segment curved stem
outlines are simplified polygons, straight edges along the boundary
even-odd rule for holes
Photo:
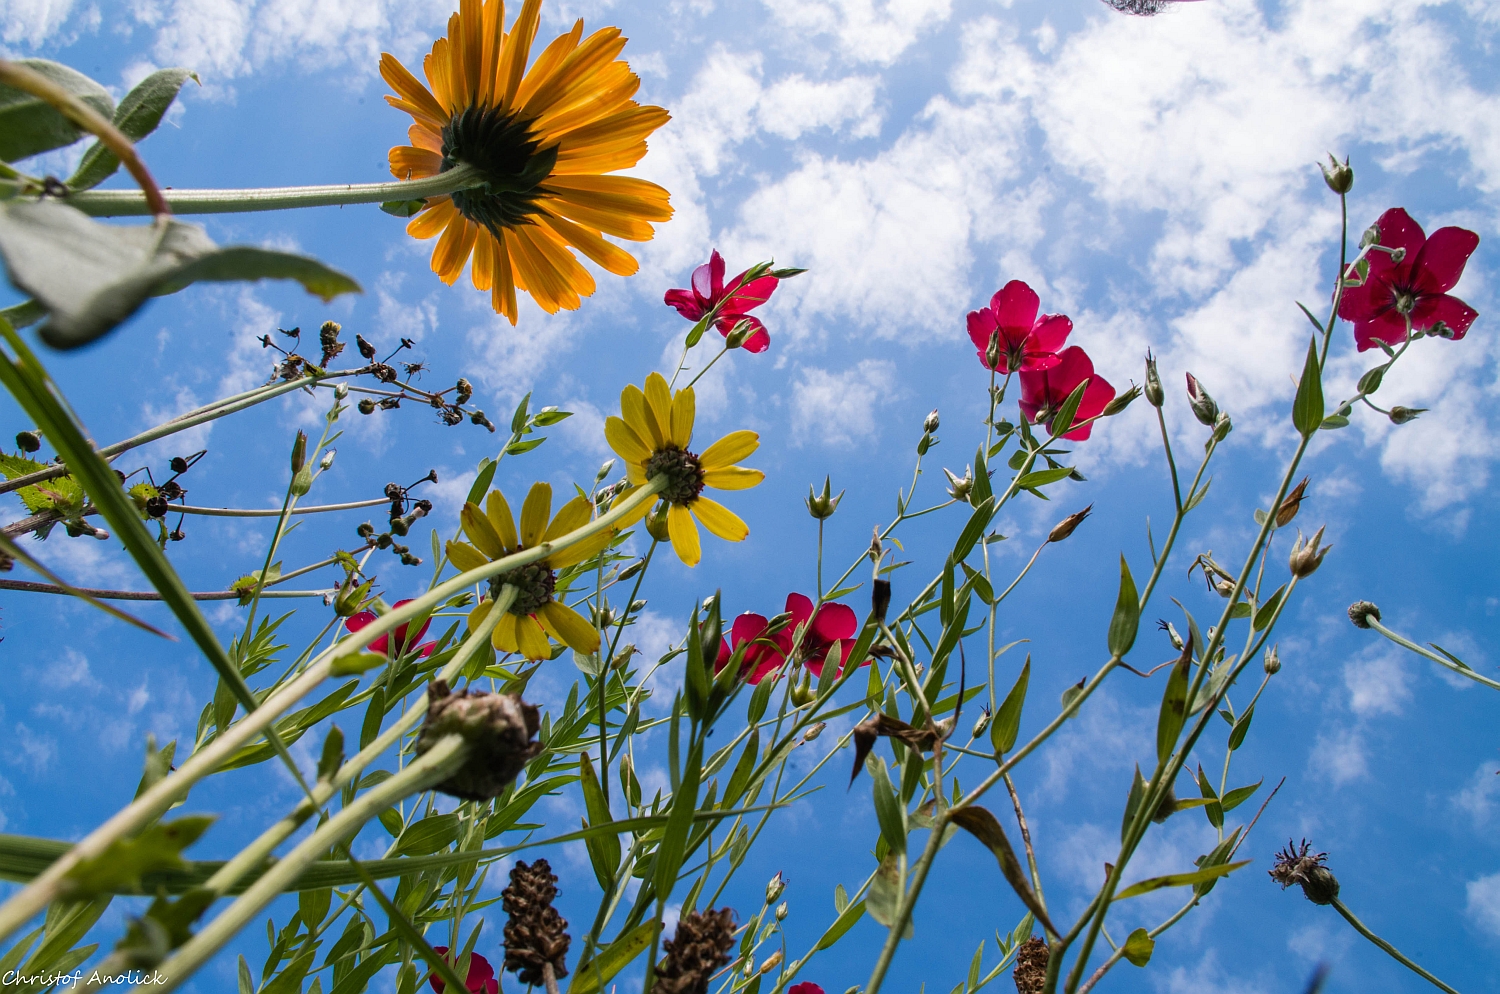
[[[1362,935],[1397,961],[1448,994],[1460,994],[1456,990],[1443,982],[1401,953],[1392,945],[1374,933],[1347,908],[1339,898],[1334,897],[1331,902],[1332,906]]]
[[[171,211],[180,214],[206,214],[250,212],[325,206],[335,206],[415,200],[441,196],[483,184],[482,174],[472,166],[461,164],[448,171],[429,178],[374,183],[247,189],[198,189],[168,190],[162,196]],[[91,190],[61,198],[61,202],[95,217],[136,216],[151,213],[145,197],[133,191]]]
[[[27,581],[0,579],[0,590],[6,590],[75,596],[80,593],[103,600],[146,601],[162,601],[162,595],[154,591],[127,591],[79,587],[65,588],[56,584]],[[328,594],[329,590],[267,590],[262,591],[262,598],[321,598]],[[194,600],[201,601],[237,600],[241,595],[239,591],[207,591],[190,593]]]
[[[1365,620],[1369,626],[1394,643],[1443,666],[1461,676],[1495,689],[1500,689],[1500,682],[1487,678],[1468,668],[1458,666],[1451,660],[1429,650],[1392,631],[1386,627],[1372,615],[1366,615]]]

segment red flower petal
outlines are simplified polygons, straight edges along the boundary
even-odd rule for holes
[[[1423,247],[1426,241],[1426,237],[1420,225],[1412,219],[1404,209],[1399,207],[1389,209],[1383,213],[1377,222],[1380,232],[1379,245],[1390,248],[1405,248],[1407,252],[1404,262],[1409,262]],[[1382,257],[1389,264],[1390,256],[1385,252],[1372,252],[1369,256],[1373,270]]]
[[[792,622],[791,627],[795,628],[806,623],[813,615],[813,602],[807,596],[794,592],[787,596],[784,610],[792,615]]]
[[[1360,286],[1346,288],[1339,302],[1338,316],[1346,321],[1359,322],[1372,320],[1391,307],[1393,296],[1387,277],[1368,280]]]
[[[982,362],[988,348],[997,325],[994,313],[989,307],[967,313],[967,320],[968,332],[972,342],[978,350]]]
[[[1042,315],[1031,330],[1031,345],[1036,351],[1044,353],[1057,353],[1062,351],[1065,342],[1073,327],[1071,319],[1064,315]]]
[[[1421,297],[1412,315],[1414,329],[1426,331],[1440,321],[1448,326],[1453,340],[1461,339],[1479,314],[1463,301],[1449,294]]]
[[[1012,280],[993,296],[991,303],[998,324],[1004,329],[1017,328],[1029,331],[1033,327],[1039,308],[1039,298],[1029,285],[1019,280]]]
[[[687,319],[696,321],[702,318],[706,310],[700,303],[695,293],[688,289],[671,289],[666,292],[663,302],[677,310],[680,315]]]
[[[1375,347],[1376,341],[1382,341],[1390,345],[1398,345],[1405,341],[1406,335],[1405,322],[1401,315],[1393,309],[1388,309],[1370,320],[1355,322],[1354,335],[1358,351],[1365,351]]]
[[[1426,293],[1438,294],[1445,293],[1456,285],[1469,258],[1477,246],[1480,237],[1474,232],[1451,226],[1438,229],[1426,242],[1416,257],[1414,266],[1417,288]]]
[[[810,632],[822,643],[826,644],[836,640],[850,640],[858,629],[858,620],[854,611],[843,603],[827,603],[820,608],[812,621]]]
[[[728,294],[728,301],[720,314],[730,314],[741,315],[767,301],[773,294],[779,283],[775,276],[763,276],[747,284],[739,285],[746,273],[740,273],[732,283],[732,289]]]

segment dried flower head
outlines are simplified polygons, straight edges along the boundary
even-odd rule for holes
[[[547,859],[540,858],[531,864],[519,860],[510,873],[510,883],[502,893],[502,908],[510,917],[504,929],[505,954],[504,969],[515,973],[522,982],[534,986],[544,985],[546,968],[551,968],[552,980],[568,975],[565,960],[571,942],[566,930],[568,924],[551,904],[557,894],[557,878],[551,871]]]
[[[532,741],[540,726],[539,709],[520,700],[520,696],[463,690],[453,694],[444,681],[436,680],[428,688],[428,713],[416,746],[417,755],[425,753],[447,735],[455,733],[464,737],[470,745],[469,759],[454,775],[433,788],[464,800],[485,801],[497,796],[543,748],[541,743]]]
[[[1052,528],[1048,537],[1048,542],[1061,542],[1070,536],[1078,526],[1088,517],[1092,510],[1092,503],[1085,508],[1068,516]]]
[[[1022,943],[1017,953],[1013,977],[1018,994],[1040,994],[1044,988],[1049,958],[1049,949],[1042,939],[1034,937]]]
[[[1351,621],[1357,628],[1370,629],[1369,619],[1372,618],[1377,621],[1381,620],[1381,613],[1377,606],[1371,602],[1362,600],[1354,603],[1348,608],[1348,615]]]
[[[1310,845],[1304,838],[1299,846],[1290,841],[1285,849],[1277,853],[1275,866],[1267,873],[1285,889],[1293,884],[1300,884],[1306,897],[1315,904],[1328,905],[1338,896],[1339,884],[1336,878],[1323,864],[1327,857],[1326,853],[1312,853]]]
[[[1294,576],[1304,578],[1310,575],[1318,569],[1331,546],[1318,547],[1324,532],[1323,526],[1309,539],[1304,541],[1300,533],[1292,548],[1289,558],[1289,567]]]
[[[712,975],[731,960],[730,951],[734,944],[734,912],[728,907],[715,911],[689,912],[680,918],[674,938],[664,943],[666,958],[657,970],[654,989],[663,994],[706,994]]]

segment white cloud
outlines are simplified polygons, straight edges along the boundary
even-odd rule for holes
[[[802,367],[793,389],[793,440],[798,445],[814,443],[830,446],[845,445],[875,437],[880,423],[878,412],[890,398],[897,385],[896,366],[887,360],[867,359],[848,369],[837,373],[814,367]]]
[[[1461,811],[1469,815],[1476,831],[1486,828],[1493,820],[1497,809],[1500,805],[1500,776],[1496,775],[1493,762],[1483,762],[1477,768],[1466,786],[1451,798],[1453,805]]]
[[[1358,729],[1335,728],[1318,735],[1309,757],[1309,768],[1316,774],[1338,786],[1366,778],[1368,774],[1368,753],[1362,732]]]
[[[1479,878],[1466,884],[1467,900],[1466,910],[1470,919],[1477,926],[1496,936],[1500,936],[1500,873]]]
[[[1270,991],[1279,989],[1245,976],[1237,970],[1233,972],[1227,971],[1219,964],[1216,950],[1210,948],[1195,965],[1187,966],[1176,966],[1166,973],[1155,986],[1167,994],[1266,994]]]
[[[75,38],[82,32],[96,30],[102,18],[97,4],[89,4],[74,14],[75,0],[10,0],[0,11],[0,39],[6,46],[15,45],[35,48],[54,38],[65,25],[70,29],[62,34],[65,39]]]
[[[789,35],[811,47],[829,37],[839,54],[847,60],[889,66],[925,34],[943,25],[951,14],[951,0],[805,0],[799,3],[783,3],[767,0],[767,7]]]
[[[1410,696],[1411,673],[1409,663],[1395,652],[1383,652],[1373,656],[1357,657],[1346,662],[1343,669],[1344,682],[1350,693],[1350,708],[1357,716],[1364,717],[1376,714],[1400,714],[1404,703]]]

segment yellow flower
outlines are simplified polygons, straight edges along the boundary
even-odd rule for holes
[[[526,0],[507,32],[503,0],[461,0],[460,11],[450,17],[447,37],[437,39],[422,63],[430,90],[388,53],[381,55],[381,75],[397,94],[386,101],[415,118],[408,133],[411,144],[390,149],[391,172],[401,180],[434,176],[463,162],[483,172],[487,185],[429,199],[406,229],[418,240],[442,234],[431,258],[432,268],[446,284],[455,283],[472,254],[471,278],[476,289],[491,292],[493,309],[517,323],[516,288],[527,291],[546,312],[577,308],[596,283],[570,251],[573,247],[611,273],[628,277],[639,268],[635,259],[601,235],[646,242],[655,234],[650,222],[670,219],[669,192],[642,179],[604,174],[633,166],[647,153],[646,137],[670,118],[664,109],[631,100],[641,82],[625,61],[616,59],[626,41],[614,26],[582,38],[583,21],[550,43],[526,71],[542,0]]]
[[[487,616],[502,585],[511,584],[519,591],[514,602],[495,628],[491,640],[497,651],[521,654],[531,660],[551,658],[549,636],[583,653],[596,652],[601,641],[596,627],[555,597],[556,570],[587,560],[608,545],[612,534],[607,531],[567,548],[548,558],[492,577],[490,596],[480,602],[467,619],[471,631],[477,629]],[[461,526],[469,542],[447,542],[447,557],[457,569],[464,572],[543,542],[552,541],[589,523],[593,507],[585,497],[575,497],[551,516],[552,486],[540,481],[532,486],[522,506],[519,531],[505,497],[497,490],[489,494],[484,512],[475,503],[466,503],[461,513]]]
[[[695,417],[695,397],[691,386],[672,393],[664,377],[657,373],[649,374],[644,389],[628,384],[621,394],[622,417],[608,417],[605,426],[606,438],[613,450],[625,461],[632,489],[663,473],[668,481],[660,499],[667,504],[667,527],[673,548],[686,566],[695,566],[702,556],[695,519],[713,534],[728,541],[741,541],[749,535],[748,525],[727,508],[700,494],[705,487],[736,491],[753,487],[765,478],[761,471],[733,465],[758,449],[758,434],[747,429],[730,433],[699,454],[688,451]],[[650,508],[650,501],[639,509],[633,519],[644,517]]]

